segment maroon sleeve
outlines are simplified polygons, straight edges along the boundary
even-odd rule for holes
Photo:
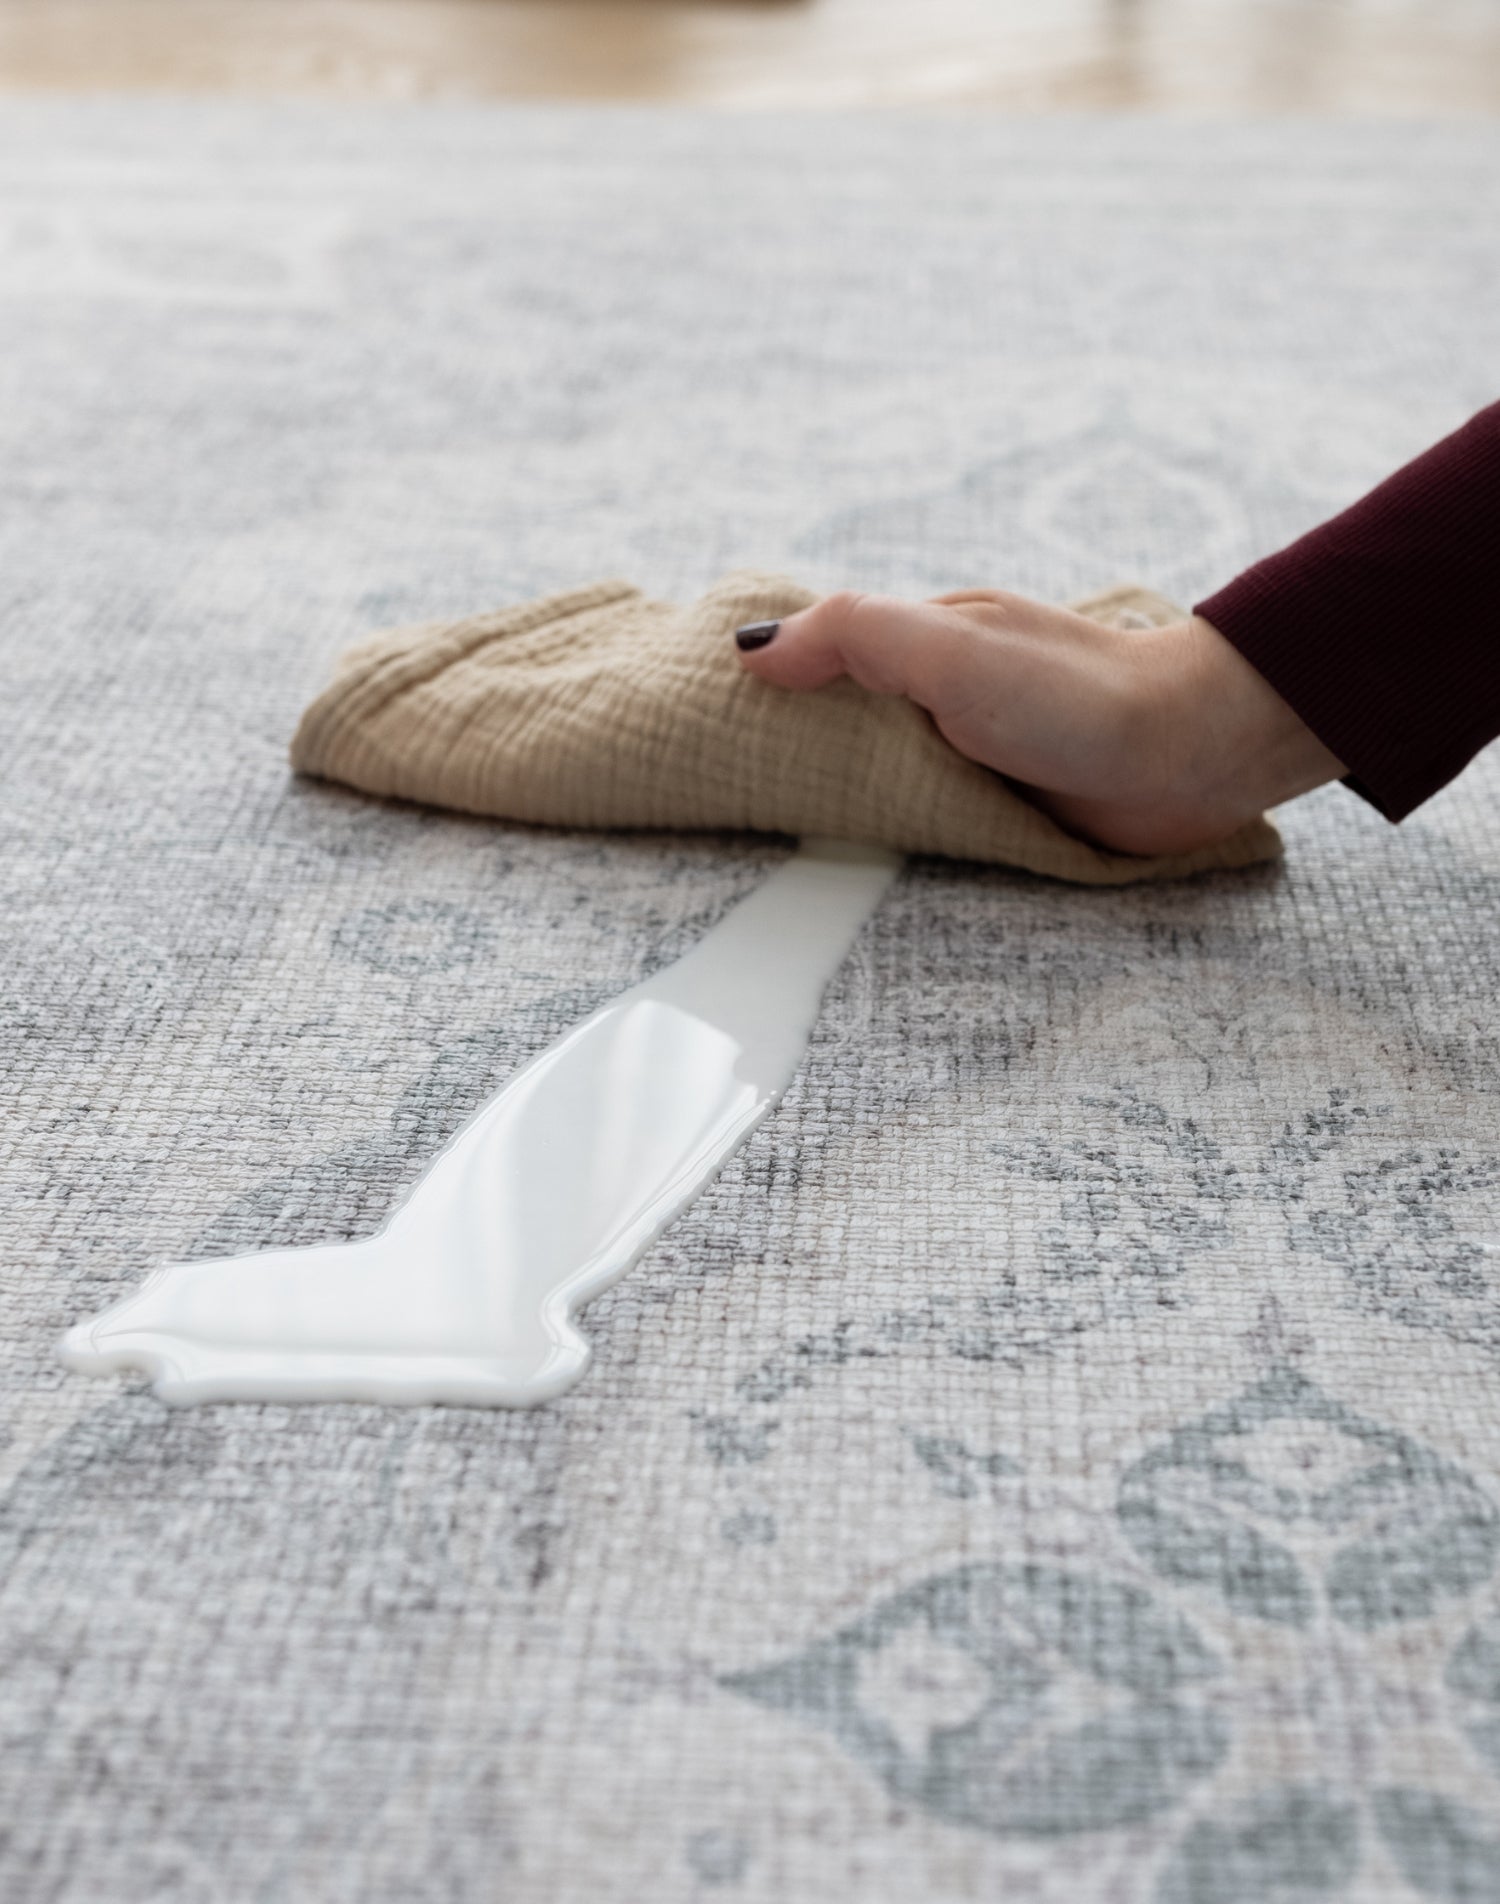
[[[1500,731],[1500,407],[1496,403],[1402,469],[1349,509],[1250,569],[1194,609],[1225,636],[1273,686],[1348,770],[1349,784],[1397,821],[1450,780]]]

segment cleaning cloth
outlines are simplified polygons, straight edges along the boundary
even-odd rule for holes
[[[605,582],[471,618],[386,631],[344,654],[332,682],[304,713],[291,749],[295,768],[366,792],[512,820],[585,828],[736,829],[877,843],[898,851],[1005,864],[1075,882],[1110,885],[1250,864],[1276,856],[1280,838],[1266,820],[1255,821],[1220,843],[1190,853],[1146,858],[1105,851],[1075,838],[991,772],[955,752],[918,708],[900,697],[875,695],[848,679],[802,694],[764,684],[739,666],[731,633],[744,623],[785,617],[818,598],[785,578],[745,572],[728,576],[687,609],[652,600],[627,582]],[[1182,611],[1147,591],[1125,588],[1077,605],[1079,611],[1114,625],[1145,627],[1180,617]]]

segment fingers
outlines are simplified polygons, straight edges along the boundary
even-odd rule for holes
[[[765,624],[741,633],[743,663],[750,672],[772,684],[795,689],[818,688],[846,674],[873,692],[904,694],[926,708],[936,707],[961,677],[974,645],[974,629],[941,604],[914,603],[892,598],[845,591],[781,621],[768,637]]]

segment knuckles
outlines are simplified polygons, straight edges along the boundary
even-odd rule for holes
[[[846,589],[831,594],[818,605],[815,611],[820,621],[826,618],[829,623],[836,626],[852,620],[863,604],[870,599],[866,592]]]

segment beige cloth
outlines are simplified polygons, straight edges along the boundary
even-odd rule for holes
[[[1262,819],[1217,845],[1184,855],[1140,858],[1100,850],[1074,838],[989,771],[954,752],[919,709],[897,697],[875,696],[847,679],[805,694],[770,687],[742,671],[730,636],[743,623],[786,616],[817,598],[785,578],[742,573],[727,577],[687,610],[653,601],[625,582],[607,582],[472,618],[385,632],[342,656],[333,682],[305,712],[292,745],[294,767],[368,792],[513,820],[592,828],[737,829],[874,842],[905,852],[1008,864],[1079,883],[1116,884],[1261,862],[1279,852],[1279,835]],[[1151,625],[1180,612],[1144,590],[1120,589],[1078,607],[1115,625]]]

